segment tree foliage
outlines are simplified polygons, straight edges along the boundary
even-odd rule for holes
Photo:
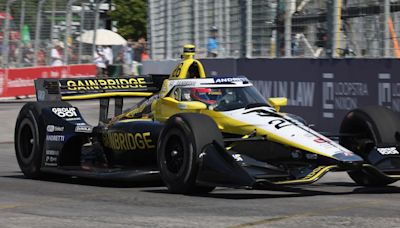
[[[147,0],[113,0],[113,4],[115,5],[115,10],[110,13],[112,20],[117,22],[118,33],[122,35],[124,38],[128,39],[130,38],[136,40],[141,36],[146,37],[147,8]]]

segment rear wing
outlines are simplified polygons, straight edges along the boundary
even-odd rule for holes
[[[152,76],[142,76],[118,78],[76,78],[54,79],[42,78],[35,80],[35,85],[37,101],[59,101],[98,99],[100,100],[100,112],[99,121],[104,123],[108,122],[108,114],[110,98],[115,98],[115,103],[114,116],[122,114],[123,104],[123,97],[149,97],[160,91],[164,79],[168,77],[167,75],[154,75]]]
[[[151,76],[139,76],[137,77],[115,78],[79,78],[53,79],[43,78],[35,80],[36,97],[38,101],[72,100],[79,100],[96,99],[118,97],[148,97],[160,90],[161,83],[154,83]]]

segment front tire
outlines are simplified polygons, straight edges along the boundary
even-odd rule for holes
[[[223,140],[222,135],[215,123],[211,118],[205,115],[193,113],[182,113],[173,116],[168,119],[160,135],[158,144],[157,159],[160,172],[162,179],[171,193],[191,194],[198,193],[206,193],[211,191],[216,187],[210,186],[200,186],[196,184],[196,179],[199,166],[199,156],[205,146],[215,141],[223,146]]]
[[[350,150],[361,156],[364,160],[368,161],[368,154],[374,146],[381,144],[390,144],[394,145],[398,143],[400,128],[400,119],[398,115],[392,111],[382,106],[370,106],[361,108],[350,111],[345,117],[342,122],[340,129],[340,134],[353,134],[357,136],[351,137],[345,136],[339,138],[339,143]],[[348,171],[349,176],[358,184],[364,186],[385,186],[395,182],[395,180],[384,180],[362,169],[361,170]]]

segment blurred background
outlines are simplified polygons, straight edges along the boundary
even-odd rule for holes
[[[398,42],[400,19],[400,1],[396,0],[220,0],[112,0],[0,0],[0,34],[1,64],[2,68],[12,68],[55,65],[54,50],[52,58],[52,49],[58,50],[59,58],[58,64],[64,65],[86,63],[95,63],[96,53],[102,53],[104,47],[110,46],[113,55],[108,64],[138,63],[149,58],[154,59],[171,59],[180,57],[182,45],[192,43],[196,45],[199,57],[228,58],[350,58],[400,58],[400,51]],[[123,37],[122,43],[94,41],[109,35],[97,34],[99,29],[110,30]]]
[[[154,0],[149,0],[149,36],[152,58],[171,58],[178,56],[181,44],[187,42],[194,42],[201,52],[205,55],[210,26],[217,26],[220,45],[218,57],[265,57],[269,58],[286,57],[326,58],[357,57],[375,58],[380,57],[399,57],[397,40],[399,29],[399,18],[400,2],[396,0],[255,0],[203,0],[181,1],[168,0],[164,1]]]

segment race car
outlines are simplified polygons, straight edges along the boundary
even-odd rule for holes
[[[162,179],[170,192],[188,194],[209,192],[218,186],[252,189],[264,189],[276,185],[311,184],[330,171],[346,171],[357,184],[367,186],[385,186],[400,179],[400,157],[398,147],[400,124],[397,114],[384,107],[367,107],[350,111],[343,119],[337,141],[315,131],[299,116],[282,112],[281,107],[286,105],[287,98],[263,98],[246,77],[206,77],[203,66],[199,60],[194,59],[195,50],[193,45],[186,45],[180,62],[169,76],[147,76],[112,78],[40,79],[35,81],[37,101],[25,104],[18,115],[15,130],[15,150],[19,166],[27,178],[40,178],[51,175],[64,175],[124,181],[144,181]],[[77,107],[70,106],[68,100],[100,99],[99,125],[93,126],[87,123]],[[127,96],[142,98],[135,106],[124,110],[124,100]],[[109,118],[110,98],[115,100],[114,114]]]

